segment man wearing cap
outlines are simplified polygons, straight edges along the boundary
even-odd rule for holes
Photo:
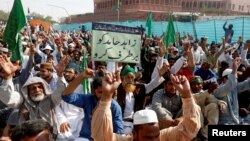
[[[209,89],[207,90],[203,90],[203,82],[204,82],[200,76],[193,76],[190,81],[190,83],[191,89],[193,93],[193,97],[194,97],[196,102],[200,107],[203,115],[201,119],[201,126],[202,124],[201,132],[202,136],[206,138],[207,140],[208,136],[208,125],[214,125],[218,124],[219,116],[219,110],[223,112],[226,111],[226,107],[227,105],[225,101],[219,100],[213,95],[212,96],[212,91],[210,87],[212,87],[213,83],[212,85],[213,82],[209,82]],[[203,118],[204,116],[204,120]]]
[[[68,44],[68,49],[67,47],[68,55],[73,58],[74,55],[73,52],[75,50],[75,46],[77,46],[73,43],[69,43],[71,44]]]
[[[167,71],[167,69],[163,69],[163,73],[158,72],[156,76],[152,79],[150,83],[146,84],[137,84],[136,86],[135,77],[135,71],[132,67],[128,66],[126,66],[121,70],[122,84],[118,87],[117,92],[117,101],[121,107],[124,127],[124,133],[126,134],[130,134],[133,128],[132,121],[132,117],[134,113],[135,112],[144,108],[145,106],[145,98],[146,94],[148,94],[155,88],[161,84],[164,80],[165,79],[161,76]]]
[[[40,68],[39,72],[40,71],[39,73],[40,77],[46,81],[49,85],[51,89],[51,90],[55,90],[56,89],[56,85],[58,78],[56,74],[54,72],[54,68],[52,64],[53,63],[42,63],[41,65],[40,63]]]
[[[55,106],[59,104],[61,100],[61,94],[62,92],[65,88],[66,87],[62,80],[63,66],[64,63],[65,65],[65,61],[63,58],[62,61],[58,67],[58,74],[59,78],[58,82],[56,86],[57,90],[52,93],[52,92],[47,82],[46,82],[42,79],[38,77],[34,77],[30,79],[28,79],[24,85],[22,87],[20,93],[19,91],[15,91],[14,88],[12,80],[13,74],[17,68],[7,59],[6,59],[1,56],[0,57],[0,66],[4,73],[0,73],[4,79],[3,83],[0,87],[0,100],[10,107],[26,109],[27,112],[28,110],[28,116],[24,119],[22,115],[20,115],[20,121],[23,122],[24,120],[43,119],[49,122],[54,128],[54,133],[57,134],[56,127],[56,122],[55,118],[54,111]]]
[[[9,56],[9,52],[8,48],[3,47],[2,43],[1,45],[0,43],[0,54],[4,54],[8,56]]]
[[[59,49],[55,48],[54,52],[52,48],[49,44],[45,44],[47,45],[43,48],[43,51],[41,51],[39,47],[40,47],[40,44],[37,44],[36,48],[36,52],[42,57],[42,63],[45,63],[47,59],[48,55],[53,55],[54,60],[55,62],[55,66],[58,62],[59,61],[55,58],[57,58],[58,50]]]
[[[133,116],[134,129],[133,130],[132,135],[124,136],[120,136],[112,132],[112,119],[111,121],[112,116],[109,108],[113,93],[116,91],[121,82],[119,72],[114,73],[116,74],[111,75],[107,75],[103,80],[103,87],[102,85],[104,95],[103,95],[99,104],[93,115],[92,122],[92,136],[95,141],[115,141],[119,140],[124,141],[150,141],[154,140],[169,141],[186,141],[191,140],[195,137],[198,132],[200,128],[200,108],[196,105],[194,100],[192,97],[192,93],[189,84],[188,80],[183,76],[175,76],[171,75],[171,80],[176,88],[180,93],[182,98],[183,104],[183,119],[177,126],[169,128],[164,129],[160,131],[156,114],[153,110],[141,110],[136,112]]]
[[[142,109],[146,106],[146,102],[145,98],[147,94],[150,96],[149,93],[154,89],[158,87],[164,80],[163,75],[168,71],[169,71],[168,67],[166,63],[163,63],[164,61],[163,57],[165,54],[166,49],[164,45],[162,45],[164,44],[160,45],[160,51],[159,56],[157,59],[155,67],[152,74],[152,75],[148,77],[152,79],[151,80],[150,82],[146,84],[136,84],[135,79],[135,71],[132,67],[128,66],[126,66],[122,69],[121,74],[122,80],[122,84],[118,87],[117,92],[117,100],[122,110],[124,129],[124,133],[126,134],[130,134],[133,128],[133,123],[132,125],[133,120],[132,117],[134,113],[135,112]]]
[[[219,116],[219,120],[218,124],[230,125],[231,124],[236,125],[241,123],[241,118],[240,120],[239,113],[238,94],[239,93],[249,89],[250,85],[250,78],[248,78],[250,75],[249,73],[244,77],[249,79],[242,82],[237,82],[237,70],[240,64],[241,64],[241,60],[238,56],[235,60],[234,58],[233,67],[233,69],[227,69],[223,71],[222,76],[222,84],[216,89],[215,89],[213,93],[217,99],[225,101],[227,104],[227,111],[225,112],[220,112]]]
[[[155,48],[154,47],[150,47],[148,52],[147,53],[145,57],[145,61],[144,61],[142,66],[144,69],[142,76],[142,80],[146,83],[149,83],[151,81],[150,77],[156,65],[157,59],[158,57],[158,53],[155,52]]]

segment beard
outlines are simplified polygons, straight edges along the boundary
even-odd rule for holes
[[[124,88],[126,93],[132,92],[133,93],[135,91],[136,87],[134,84],[128,83],[126,84],[125,84]]]
[[[45,94],[43,93],[41,93],[37,96],[30,96],[31,100],[35,102],[39,102],[43,100],[45,98]]]
[[[72,82],[75,78],[74,77],[70,77],[64,76],[66,80],[68,83]]]

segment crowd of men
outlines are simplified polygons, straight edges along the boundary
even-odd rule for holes
[[[178,140],[183,141],[192,140],[205,141],[208,137],[208,125],[231,125],[250,124],[250,69],[249,65],[250,53],[250,40],[243,41],[241,36],[235,43],[232,39],[233,34],[232,25],[227,28],[225,23],[224,28],[225,34],[220,43],[208,43],[206,36],[196,40],[189,34],[182,37],[177,33],[177,41],[167,48],[161,37],[146,38],[144,35],[142,39],[140,64],[113,62],[91,60],[91,42],[92,36],[91,31],[78,31],[72,32],[48,30],[31,26],[27,26],[21,30],[24,63],[19,60],[11,60],[11,52],[2,38],[4,30],[4,25],[0,25],[0,134],[0,140],[7,141],[25,140],[32,139],[66,141],[101,141],[122,140],[127,141]],[[84,92],[88,85],[83,85],[83,80],[88,80],[91,89],[88,93]],[[84,62],[88,67],[84,69]]]

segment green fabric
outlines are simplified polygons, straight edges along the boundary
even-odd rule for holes
[[[12,53],[11,55],[11,59],[12,61],[21,60],[23,64],[23,58],[22,53],[23,53],[21,41],[21,38],[18,34],[22,28],[26,25],[26,20],[22,5],[21,0],[15,0],[11,11],[9,17],[5,30],[3,35],[3,39],[8,45],[8,47]]]
[[[135,70],[131,67],[130,66],[126,66],[121,72],[121,76],[124,76],[130,72],[135,74]]]
[[[171,44],[175,43],[176,39],[176,35],[174,27],[173,16],[171,13],[169,16],[169,21],[166,33],[164,37],[164,41],[167,49]],[[167,58],[167,53],[165,57]]]
[[[89,94],[90,92],[90,84],[88,78],[86,78],[82,81],[83,89],[84,94]],[[82,55],[83,53],[82,66],[83,71],[84,70],[88,68],[87,61],[87,56],[88,58],[86,51],[87,50],[83,50]]]
[[[152,13],[150,13],[152,12],[148,13],[147,22],[146,21],[147,33],[147,37],[150,38],[152,37]]]

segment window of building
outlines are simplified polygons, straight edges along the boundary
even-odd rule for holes
[[[185,7],[185,3],[186,2],[182,1],[182,7],[186,8]]]
[[[236,9],[235,8],[235,4],[232,5],[232,10]]]
[[[216,2],[216,8],[220,8],[220,2]]]
[[[130,0],[125,0],[125,3],[123,4],[128,5],[129,1]]]
[[[100,5],[100,9],[104,8],[103,7],[103,2],[101,2]]]
[[[212,3],[210,2],[208,2],[208,6],[206,7],[211,8],[212,7]]]
[[[199,7],[200,9],[203,8],[203,2],[199,2]]]
[[[193,7],[196,8],[197,8],[197,4],[196,0],[193,4]]]
[[[174,0],[174,5],[178,5],[178,0]]]
[[[242,10],[241,9],[241,5],[238,6],[238,11]]]
[[[165,5],[169,5],[169,0],[165,0]]]
[[[244,11],[244,6],[242,6],[242,11]]]
[[[217,2],[212,2],[212,7],[215,8],[216,8],[216,6]]]
[[[178,2],[179,7],[180,6],[182,5],[182,1],[180,0]]]
[[[186,6],[184,7],[189,8],[189,4],[190,3],[186,2]]]

